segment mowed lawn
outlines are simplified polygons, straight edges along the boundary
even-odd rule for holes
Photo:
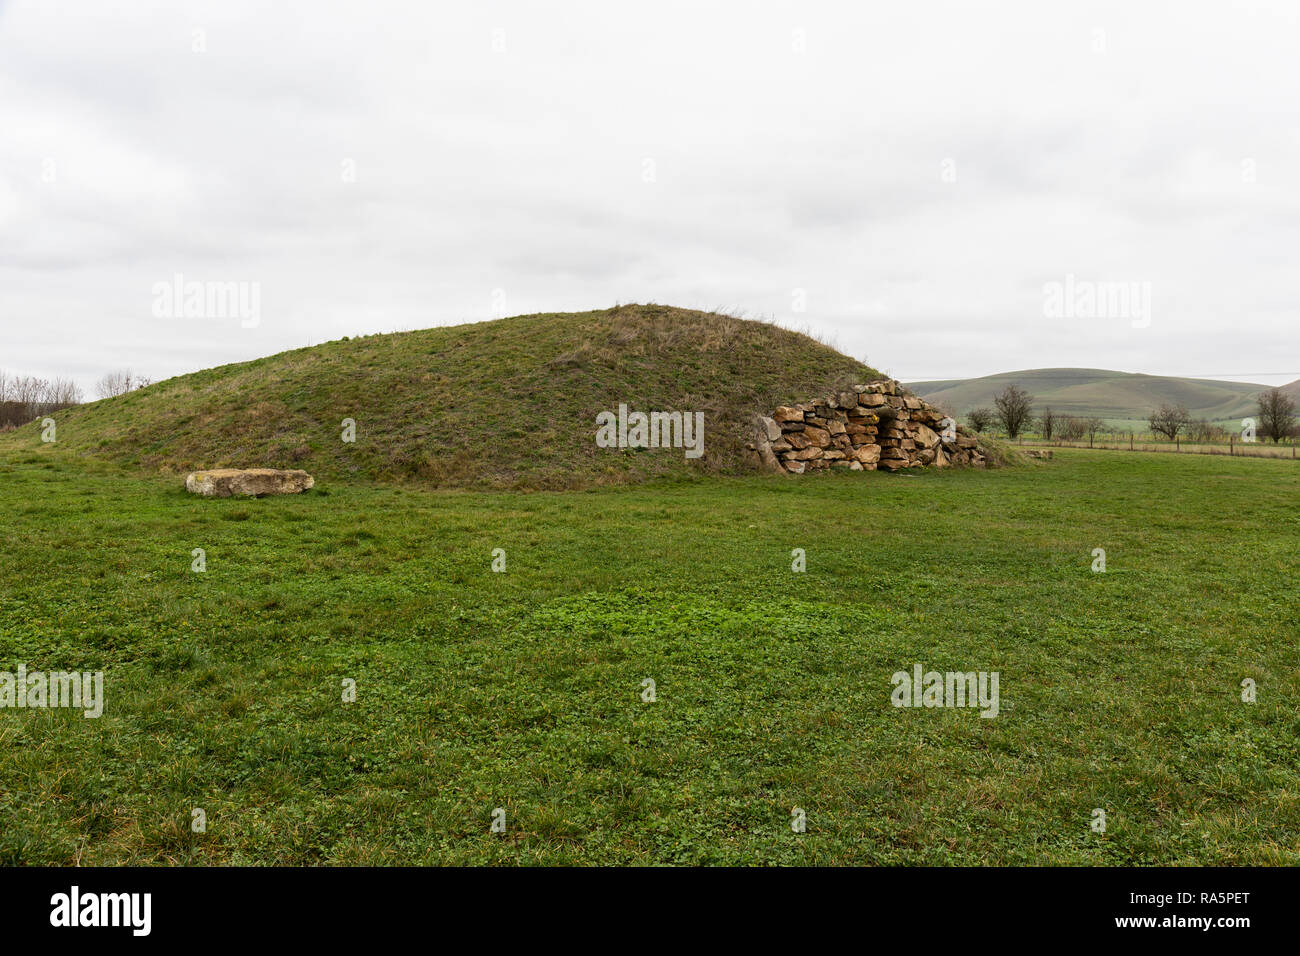
[[[106,702],[99,720],[66,711],[0,710],[0,864],[1300,864],[1300,468],[1291,462],[1058,450],[1055,461],[1002,470],[713,480],[565,493],[475,493],[332,484],[292,499],[198,500],[176,481],[116,473],[51,448],[0,457],[0,670],[103,670]],[[974,709],[895,709],[890,675],[919,663],[927,670],[998,671],[1001,714],[986,720]],[[1093,548],[1106,549],[1107,572],[1092,573]],[[191,571],[193,548],[206,550],[206,573]],[[1256,681],[1258,701],[1242,702],[1242,679]],[[794,548],[806,550],[807,572],[791,571]],[[807,832],[792,831],[792,809],[806,811]],[[491,833],[494,808],[505,809],[505,833]],[[191,831],[193,809],[205,811],[207,832]],[[1091,829],[1095,807],[1106,811],[1106,832]],[[344,679],[356,681],[356,702],[343,702]],[[505,549],[506,571],[491,571],[496,548]],[[641,700],[647,677],[658,699]]]

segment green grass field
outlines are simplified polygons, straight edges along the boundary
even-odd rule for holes
[[[0,562],[0,669],[104,670],[105,714],[96,721],[65,710],[0,710],[0,862],[7,864],[1300,864],[1299,470],[1290,462],[1057,450],[1054,462],[1000,470],[685,480],[578,492],[465,492],[324,481],[302,497],[211,501],[185,495],[177,478],[146,478],[54,447],[0,454],[0,504],[6,523]],[[890,675],[918,663],[929,669],[999,671],[1002,713],[892,708]],[[1242,703],[1242,679],[1257,681],[1258,702]],[[489,832],[495,807],[506,809],[506,833]],[[1089,570],[1096,547],[1107,550],[1107,573]],[[793,548],[806,549],[807,572],[791,572]],[[1107,811],[1106,833],[1090,830],[1093,808]],[[191,571],[193,548],[206,549],[207,572]],[[794,807],[807,811],[807,832],[791,831]],[[206,811],[206,833],[191,832],[193,809]],[[356,680],[357,701],[342,702],[343,679]],[[506,550],[506,572],[491,571],[494,548]],[[657,701],[641,701],[643,679],[656,681]]]

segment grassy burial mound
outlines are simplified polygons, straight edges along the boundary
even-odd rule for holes
[[[56,446],[41,445],[39,422],[0,438],[4,445],[89,453],[132,467],[172,473],[228,467],[302,468],[320,479],[415,481],[426,485],[516,488],[565,488],[638,481],[657,476],[736,473],[752,470],[744,445],[752,439],[754,414],[806,396],[881,377],[878,372],[808,337],[770,324],[678,308],[632,305],[586,313],[529,315],[467,325],[345,339],[176,377],[127,394],[58,413]],[[618,417],[621,405],[631,412],[681,412],[689,422],[702,412],[705,432],[702,456],[671,448],[601,447],[596,440],[600,413]],[[354,421],[355,441],[345,441],[345,418]]]

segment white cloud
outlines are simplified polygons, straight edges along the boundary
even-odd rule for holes
[[[0,307],[6,368],[93,380],[108,367],[127,365],[159,377],[351,334],[489,318],[499,288],[508,313],[596,308],[633,300],[739,308],[809,328],[904,378],[984,374],[1019,367],[1075,365],[1170,373],[1300,377],[1300,348],[1292,331],[1291,251],[1297,237],[1297,12],[1284,2],[1237,9],[1204,2],[1168,6],[920,3],[872,8],[846,3],[465,5],[211,2],[104,5],[86,2],[0,5]],[[257,329],[152,317],[150,287],[180,271],[188,278],[261,282],[264,317]],[[1042,284],[1066,276],[1151,282],[1153,326],[1043,318]],[[808,311],[793,312],[793,289],[805,290]]]

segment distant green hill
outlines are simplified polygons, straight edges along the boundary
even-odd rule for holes
[[[587,313],[526,315],[486,322],[348,339],[179,376],[127,394],[58,412],[56,445],[42,444],[39,421],[0,436],[0,447],[26,447],[45,454],[86,453],[125,465],[174,473],[226,466],[303,467],[319,478],[410,481],[428,485],[556,489],[638,481],[658,476],[745,471],[744,442],[751,437],[754,413],[879,377],[880,373],[807,336],[765,323],[666,306],[630,305]],[[680,449],[603,449],[595,445],[596,415],[624,404],[631,410],[699,412],[705,414],[705,456],[689,460]],[[341,441],[343,419],[355,420],[356,442]]]
[[[923,398],[961,416],[978,406],[992,406],[994,396],[1012,383],[1032,393],[1036,410],[1050,405],[1055,412],[1068,415],[1095,416],[1113,422],[1145,420],[1153,409],[1164,403],[1185,405],[1193,417],[1222,422],[1236,421],[1255,412],[1255,395],[1270,387],[1258,384],[1160,376],[1081,368],[1057,368],[1014,371],[974,379],[907,383],[908,387]],[[1284,387],[1300,397],[1300,381]]]

